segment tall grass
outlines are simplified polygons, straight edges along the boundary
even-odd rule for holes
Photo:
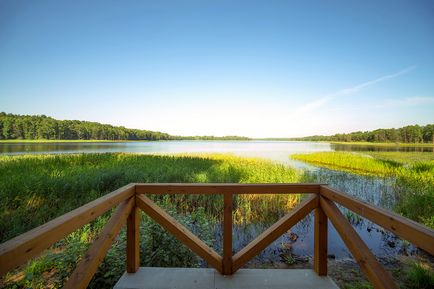
[[[315,152],[317,153],[303,154],[295,154],[291,156],[294,159],[299,160],[318,165],[323,167],[365,175],[380,176],[391,176],[397,173],[403,169],[402,164],[389,159],[383,160],[370,157],[356,153],[342,152]]]
[[[94,154],[40,155],[16,156],[0,156],[0,243],[5,241],[131,182],[184,182],[276,183],[300,181],[301,174],[294,169],[263,160],[225,155],[148,155],[117,153]],[[0,283],[0,287],[13,288],[57,288],[61,286],[77,262],[108,219],[109,213],[90,223],[53,246],[45,255],[30,262],[19,270],[9,273]],[[211,245],[214,237],[214,228],[221,213],[223,204],[221,196],[203,195],[168,195],[154,197],[155,201]],[[152,266],[199,266],[200,261],[193,253],[179,243],[159,226],[143,215],[141,228],[143,232],[141,240],[142,257],[141,264]],[[244,222],[269,217],[293,206],[299,201],[299,195],[276,195],[270,196],[238,195],[235,202],[235,222]],[[92,288],[111,288],[124,270],[125,246],[125,232],[122,232],[100,267],[91,284]]]
[[[396,212],[428,226],[434,228],[434,160],[430,160],[426,161],[425,153],[419,153],[424,155],[418,160],[413,152],[410,156],[406,156],[404,152],[399,154],[397,153],[370,153],[370,155],[357,153],[339,152],[319,152],[317,153],[291,155],[292,158],[313,164],[332,169],[345,171],[357,174],[381,177],[389,177],[395,179],[394,189],[398,200],[395,208]]]
[[[409,164],[422,162],[429,161],[433,161],[434,159],[434,153],[424,152],[364,152],[364,154],[367,154],[377,159],[382,160],[390,160],[403,164]]]
[[[126,184],[133,182],[158,182],[201,183],[214,182],[245,183],[262,182],[266,183],[293,182],[299,180],[299,174],[293,169],[264,160],[243,158],[225,155],[172,156],[168,155],[145,155],[116,153],[112,154],[41,155],[21,156],[0,156],[0,197],[2,201],[0,205],[0,243],[50,220]],[[243,202],[255,200],[255,208],[260,211],[264,205],[273,205],[292,204],[292,199],[298,196],[286,195],[266,198],[239,197],[239,207],[243,207]],[[186,200],[196,201],[201,206],[215,207],[216,211],[220,209],[216,204],[208,201],[216,196],[181,196],[166,199],[182,206]]]
[[[406,273],[407,280],[406,285],[411,289],[425,289],[434,288],[434,273],[431,268],[427,265],[422,263],[412,263]]]

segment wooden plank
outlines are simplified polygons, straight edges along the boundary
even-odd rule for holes
[[[223,274],[228,275],[232,274],[232,215],[233,197],[233,193],[224,193],[224,213],[223,236]]]
[[[127,235],[126,233],[127,239],[127,273],[135,273],[138,269],[140,265],[140,211],[138,207],[134,206],[127,220]]]
[[[234,194],[280,194],[303,193],[319,193],[319,184],[296,184],[292,183],[278,184],[239,184],[217,183],[199,183],[193,184],[171,183],[136,183],[136,192],[146,194],[146,193],[153,194],[221,194],[225,192],[230,192]]]
[[[327,276],[327,264],[328,230],[328,221],[327,217],[324,212],[320,206],[315,209],[314,226],[314,269],[318,275],[323,276]]]
[[[314,195],[310,196],[305,200],[303,201],[290,212],[257,237],[245,247],[233,256],[233,272],[237,271],[241,267],[279,237],[287,231],[294,225],[304,218],[308,214],[314,209],[318,206],[318,195]]]
[[[135,184],[130,184],[91,202],[70,212],[59,217],[36,228],[16,237],[0,245],[0,276],[31,259],[36,256],[56,242],[65,236],[93,220],[121,202],[135,194]]]
[[[99,265],[103,260],[107,252],[111,246],[116,236],[117,236],[129,215],[134,207],[135,203],[134,198],[125,201],[118,205],[118,206],[101,233],[94,241],[89,249],[80,261],[63,288],[66,289],[77,289],[86,288],[97,270]]]
[[[222,272],[222,257],[181,224],[174,218],[167,213],[148,198],[142,195],[136,195],[136,205],[142,209],[146,213],[159,224],[194,252],[201,257],[220,272]]]
[[[360,266],[363,272],[373,285],[376,288],[391,288],[398,289],[398,288],[391,276],[379,263],[366,245],[345,217],[333,202],[323,197],[320,197],[320,205],[325,213],[329,218],[342,239]]]
[[[400,237],[407,240],[422,249],[434,256],[434,230],[404,217],[381,208],[362,201],[349,195],[326,186],[321,186],[321,195],[342,205],[352,211],[366,218],[388,230]]]

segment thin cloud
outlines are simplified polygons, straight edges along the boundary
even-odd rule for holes
[[[423,105],[434,104],[434,97],[422,97],[416,96],[418,97],[412,97],[400,99],[389,99],[382,103],[375,106],[377,108],[396,107],[417,106]]]
[[[416,64],[412,66],[408,67],[392,74],[385,75],[375,79],[347,88],[338,91],[332,94],[319,98],[300,107],[297,111],[297,113],[304,113],[314,111],[319,108],[324,106],[324,105],[338,97],[351,95],[357,93],[366,88],[387,80],[389,80],[403,75],[408,73],[412,71],[416,68]]]
[[[335,97],[330,96],[326,96],[307,103],[297,109],[296,113],[304,113],[314,111],[319,108],[323,106],[334,98]]]
[[[360,91],[365,88],[384,81],[387,80],[395,78],[408,73],[415,69],[417,67],[414,65],[409,67],[392,74],[386,75],[370,81],[365,82],[361,84],[354,86],[350,88],[347,88],[337,92],[335,95],[337,96],[354,94]]]

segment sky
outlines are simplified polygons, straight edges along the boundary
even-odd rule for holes
[[[327,134],[434,123],[434,1],[239,1],[235,0],[159,1],[62,1],[54,0],[38,1],[0,0],[0,111],[17,114],[43,114],[59,119],[75,119],[101,122],[133,128],[161,131],[176,135],[239,135],[251,137],[294,137],[318,134]]]

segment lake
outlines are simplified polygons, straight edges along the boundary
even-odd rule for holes
[[[290,165],[303,170],[315,181],[325,183],[373,204],[389,209],[393,208],[396,197],[394,193],[392,179],[360,176],[349,173],[315,167],[289,158],[290,154],[324,151],[415,151],[433,153],[433,147],[407,146],[344,145],[321,142],[266,141],[162,141],[158,142],[146,142],[54,143],[0,143],[0,154],[14,155],[19,154],[94,153],[115,152],[144,153],[232,153],[240,156],[259,157]],[[313,219],[312,214],[305,219],[263,251],[253,262],[283,262],[282,257],[289,244],[292,253],[296,256],[312,256],[313,250]],[[373,252],[378,256],[387,256],[399,254],[413,254],[416,249],[363,218],[355,218],[352,222],[355,229]],[[234,250],[238,251],[256,236],[267,228],[270,224],[262,222],[234,225]],[[351,256],[331,224],[329,224],[329,254],[337,258],[345,258]],[[221,238],[221,224],[216,224],[214,248],[219,249]],[[294,233],[297,237],[294,242]]]
[[[149,153],[204,153],[209,152],[232,153],[247,156],[254,156],[263,157],[274,160],[286,161],[289,154],[323,151],[394,151],[417,152],[434,152],[434,147],[412,146],[358,145],[337,144],[322,142],[271,141],[254,141],[148,141],[126,142],[102,142],[40,143],[0,143],[0,154],[25,154],[48,153],[91,153],[114,152]]]

